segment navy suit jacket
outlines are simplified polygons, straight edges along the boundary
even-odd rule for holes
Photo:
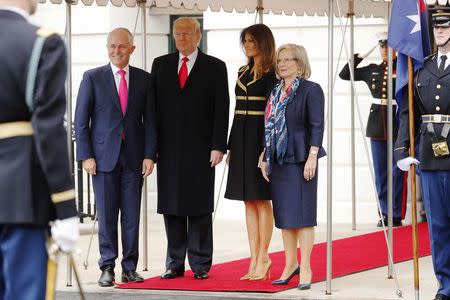
[[[122,143],[123,143],[128,166],[135,171],[141,170],[143,158],[155,160],[156,156],[156,118],[154,101],[150,96],[150,74],[138,68],[130,67],[127,109],[123,117],[119,97],[110,64],[85,72],[80,86],[76,105],[75,118],[75,127],[77,160],[80,161],[95,157],[98,172],[111,172],[117,163]],[[121,139],[124,132],[125,140]]]
[[[295,94],[293,99],[286,108],[286,123],[288,134],[288,146],[284,161],[297,163],[306,161],[308,157],[311,146],[319,146],[318,158],[325,156],[326,153],[322,146],[322,142],[324,133],[324,94],[322,89],[319,84],[307,80],[301,79],[299,86]]]

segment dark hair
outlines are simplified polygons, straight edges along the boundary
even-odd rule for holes
[[[243,47],[245,40],[245,35],[247,34],[253,37],[256,47],[260,53],[261,57],[261,66],[254,66],[254,70],[256,78],[260,78],[264,73],[274,70],[275,62],[275,40],[270,28],[263,24],[255,24],[243,29],[241,32],[240,37],[241,46]],[[248,63],[253,64],[254,62],[252,57],[248,57]]]

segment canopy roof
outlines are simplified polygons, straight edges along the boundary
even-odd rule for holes
[[[448,5],[450,2],[450,0],[426,0],[426,3],[429,5]],[[391,2],[391,0],[371,0],[377,2],[381,1],[386,2]]]
[[[258,5],[258,0],[147,0],[146,5],[149,7],[166,8],[167,7],[204,10],[219,11],[222,9],[227,12],[235,11],[238,12],[255,12]],[[263,0],[264,13],[270,13],[279,14],[284,13],[287,15],[295,14],[300,16],[305,15],[316,15],[323,16],[327,14],[329,0]],[[386,17],[388,13],[389,5],[386,1],[355,0],[338,0],[341,8],[341,15],[345,16],[349,10],[349,2],[353,2],[356,17]],[[105,6],[109,3],[115,6],[121,6],[123,5],[131,7],[135,6],[140,0],[73,0],[73,4],[77,4],[82,3],[89,6],[95,3],[99,6]],[[52,3],[57,4],[63,3],[63,0],[48,0]],[[46,2],[47,0],[37,0],[40,2]]]
[[[434,4],[441,5],[448,5],[446,4],[450,3],[450,1],[446,0],[426,0],[427,4],[431,4],[429,5],[433,4],[434,6]]]

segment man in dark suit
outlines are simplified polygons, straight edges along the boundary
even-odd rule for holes
[[[387,180],[388,176],[387,171],[387,95],[388,69],[388,57],[387,32],[381,32],[377,34],[378,44],[383,61],[379,64],[372,64],[362,67],[357,67],[376,47],[376,46],[365,54],[356,54],[354,57],[354,81],[364,81],[368,86],[373,98],[378,102],[371,105],[369,117],[366,130],[366,137],[370,138],[373,164],[375,176],[375,182],[377,193],[381,208],[382,215],[377,225],[379,227],[383,226],[382,221],[387,225],[388,205]],[[393,227],[402,226],[401,220],[405,218],[406,202],[406,193],[404,193],[405,178],[404,174],[394,163],[393,168],[393,183],[394,187],[393,198]],[[350,71],[349,64],[345,64],[339,75],[341,79],[350,80]],[[393,131],[395,140],[398,129],[398,124],[394,115]],[[395,115],[397,105],[393,105],[393,112]],[[396,59],[394,56],[394,74],[395,70]]]
[[[226,66],[220,59],[202,53],[197,47],[201,39],[200,25],[194,18],[180,18],[175,21],[173,29],[177,52],[159,57],[154,60],[152,68],[152,94],[156,101],[158,120],[158,213],[163,214],[168,242],[166,265],[166,271],[160,278],[168,279],[184,275],[186,251],[188,255],[189,263],[196,279],[206,279],[212,263],[213,242],[212,237],[212,221],[211,214],[214,209],[214,170],[216,165],[220,163],[226,150],[227,132],[228,128],[229,98]]]
[[[74,186],[68,158],[67,137],[63,122],[66,105],[65,86],[67,67],[65,46],[60,37],[28,23],[29,15],[35,12],[36,4],[34,0],[0,0],[0,75],[0,277],[0,299],[44,299],[46,290],[47,254],[45,243],[47,238],[49,221],[55,220],[52,226],[53,237],[63,251],[71,251],[79,235]]]
[[[136,271],[137,264],[141,194],[143,179],[152,173],[156,154],[156,124],[154,106],[150,98],[150,74],[140,69],[129,66],[129,59],[135,48],[132,35],[126,28],[118,28],[109,33],[107,44],[110,63],[104,66],[86,71],[80,86],[75,113],[75,125],[77,152],[77,160],[82,161],[83,167],[92,176],[97,208],[99,227],[99,239],[100,257],[99,264],[102,274],[98,282],[100,286],[113,286],[115,261],[118,256],[117,224],[119,211],[121,212],[121,227],[123,254],[122,263],[122,282],[144,281]]]
[[[416,73],[414,83],[414,107],[415,133],[421,135],[414,140],[419,143],[419,160],[410,156],[409,116],[408,101],[406,92],[401,111],[399,132],[394,151],[398,167],[407,172],[411,164],[419,165],[423,197],[429,230],[433,267],[439,286],[435,300],[450,300],[450,203],[449,199],[450,191],[450,154],[449,150],[450,110],[450,69],[449,65],[450,47],[450,7],[444,10],[438,9],[432,16],[434,38],[438,51],[425,59],[424,66]]]

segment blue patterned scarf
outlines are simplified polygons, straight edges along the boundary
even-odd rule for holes
[[[266,106],[265,117],[265,145],[266,149],[265,154],[266,161],[269,166],[269,175],[271,172],[271,167],[272,159],[279,164],[283,164],[283,160],[287,149],[288,140],[287,139],[287,131],[285,115],[286,107],[293,99],[299,85],[301,78],[297,77],[287,89],[284,95],[281,95],[281,91],[284,84],[284,80],[281,80],[272,90]],[[273,157],[275,153],[277,157]]]

